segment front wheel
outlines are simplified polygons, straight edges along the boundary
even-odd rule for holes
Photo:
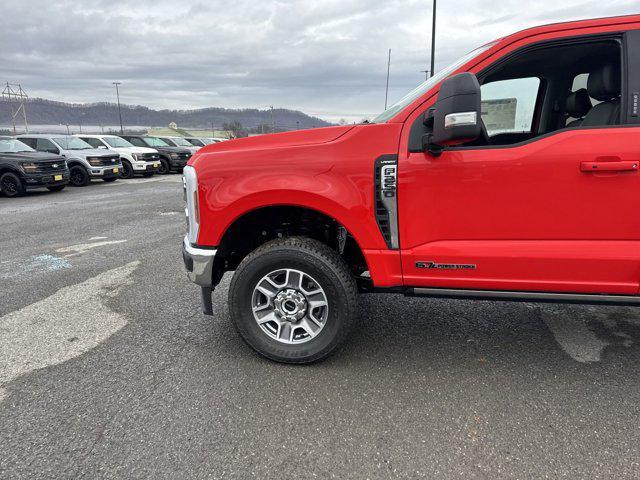
[[[170,173],[170,167],[169,162],[165,159],[161,159],[160,162],[160,167],[158,171],[158,173],[162,175]]]
[[[10,197],[16,197],[24,194],[25,190],[24,184],[20,178],[15,173],[7,172],[0,176],[0,190],[5,196]]]
[[[83,187],[88,185],[90,181],[90,177],[89,174],[85,168],[79,165],[75,165],[70,168],[70,184],[77,187]]]
[[[131,179],[134,175],[134,171],[132,166],[130,162],[123,160],[122,163],[121,178],[127,179]]]
[[[313,362],[327,357],[344,341],[352,325],[357,309],[357,290],[355,282],[346,264],[336,252],[321,242],[303,237],[291,237],[271,241],[253,251],[241,262],[232,279],[229,291],[229,310],[236,329],[245,341],[260,354],[274,361],[299,364]]]

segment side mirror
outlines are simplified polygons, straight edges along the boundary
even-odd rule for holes
[[[54,154],[60,154],[60,152],[57,148],[51,147],[50,148],[46,148],[45,147],[44,152]]]
[[[481,134],[481,95],[480,86],[476,76],[471,73],[460,73],[444,80],[440,88],[435,106],[429,113],[430,119],[425,118],[425,123],[432,123],[433,129],[432,134],[427,134],[423,140],[423,145],[427,151],[435,155],[439,155],[444,147],[457,145],[477,139]]]

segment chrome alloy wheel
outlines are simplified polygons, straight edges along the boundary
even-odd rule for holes
[[[309,341],[319,334],[325,325],[328,317],[328,303],[326,295],[319,283],[309,275],[299,270],[291,269],[280,269],[265,275],[255,286],[252,297],[252,307],[254,318],[261,329],[270,337],[283,344],[299,344]]]

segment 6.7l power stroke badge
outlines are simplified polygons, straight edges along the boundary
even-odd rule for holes
[[[443,264],[430,261],[424,262],[416,262],[416,268],[427,269],[445,269],[449,270],[456,269],[476,269],[476,264]]]

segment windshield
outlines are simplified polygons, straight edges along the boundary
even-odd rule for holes
[[[131,143],[124,139],[119,137],[103,137],[103,140],[110,146],[116,148],[125,148],[134,147]]]
[[[67,136],[63,137],[55,137],[51,139],[62,149],[65,150],[80,150],[93,149],[93,147],[84,141],[79,138],[71,136]]]
[[[174,142],[176,145],[181,146],[192,147],[193,145],[189,143],[186,139],[179,137],[172,137],[170,140]]]
[[[36,151],[35,150],[18,140],[14,139],[0,139],[0,152],[3,153],[33,152]]]
[[[153,137],[145,137],[144,140],[147,144],[148,145],[152,147],[165,147],[169,146],[168,144],[159,138]]]
[[[447,77],[456,70],[476,56],[487,50],[497,42],[492,42],[472,51],[444,69],[438,72],[406,95],[396,103],[372,120],[372,123],[382,123],[387,121],[393,117],[399,112],[429,90],[435,85]]]

